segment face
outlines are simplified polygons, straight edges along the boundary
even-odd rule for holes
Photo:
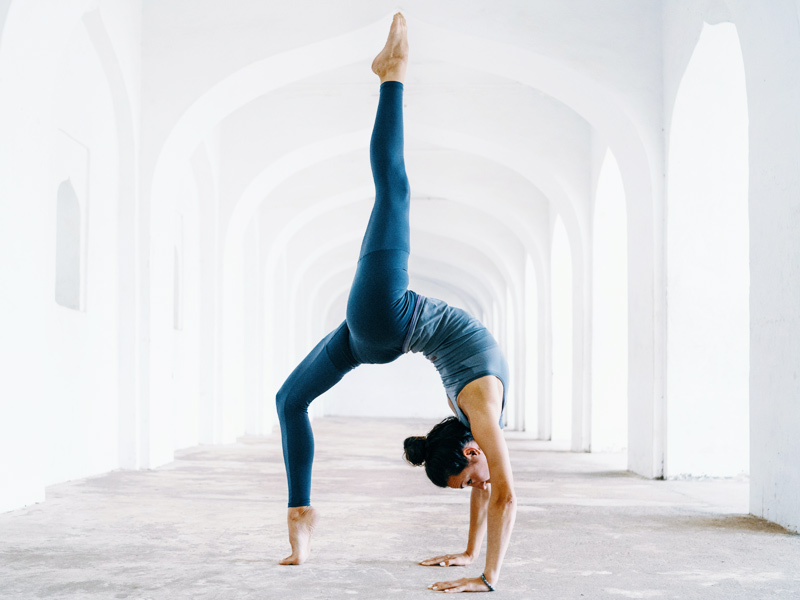
[[[474,441],[468,443],[463,450],[464,454],[469,462],[461,473],[450,477],[448,481],[448,487],[455,488],[460,488],[473,487],[481,489],[486,489],[490,479],[490,475],[487,461],[485,455]]]

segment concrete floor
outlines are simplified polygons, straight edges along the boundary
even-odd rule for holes
[[[300,567],[280,567],[275,562],[289,551],[285,533],[285,483],[279,438],[247,439],[234,446],[193,448],[179,452],[175,463],[154,471],[120,472],[52,486],[42,504],[0,515],[0,598],[205,599],[428,598],[437,593],[426,589],[431,582],[481,574],[483,555],[473,567],[427,568],[415,564],[421,558],[464,549],[467,535],[469,491],[436,489],[419,470],[406,465],[400,457],[403,437],[424,431],[430,423],[328,418],[314,422],[317,442],[313,499],[322,516],[309,562]],[[800,598],[800,537],[747,515],[747,480],[650,481],[625,473],[622,455],[554,453],[547,444],[509,434],[509,439],[519,501],[517,522],[498,588],[503,597],[545,599],[586,598],[678,598],[725,599]]]

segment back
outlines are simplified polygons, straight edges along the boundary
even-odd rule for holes
[[[444,301],[419,295],[403,352],[420,352],[433,363],[439,374],[459,420],[469,428],[469,422],[457,404],[458,395],[468,383],[486,375],[493,375],[499,378],[503,385],[503,408],[505,404],[508,380],[508,366],[496,340],[480,321],[462,309],[449,306]],[[499,426],[503,427],[502,414]]]

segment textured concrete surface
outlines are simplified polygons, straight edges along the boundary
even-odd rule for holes
[[[484,556],[472,567],[428,568],[416,565],[421,558],[464,549],[468,525],[468,491],[436,489],[422,473],[401,461],[401,441],[407,434],[422,433],[430,423],[328,418],[313,423],[318,445],[312,501],[322,514],[309,562],[299,567],[280,567],[275,562],[289,552],[285,529],[285,484],[279,438],[247,439],[234,446],[193,448],[180,452],[175,463],[154,471],[116,473],[52,486],[43,504],[0,515],[0,599],[67,598],[115,599],[422,598],[437,594],[426,589],[431,582],[481,573]],[[655,598],[748,599],[800,597],[800,537],[747,515],[747,480],[650,481],[625,473],[622,455],[569,454],[509,433],[519,501],[517,523],[498,587],[502,597],[547,599],[580,598]]]

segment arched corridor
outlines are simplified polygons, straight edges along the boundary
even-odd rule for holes
[[[503,421],[527,499],[531,529],[540,504],[570,504],[569,482],[556,492],[537,488],[552,469],[579,470],[596,459],[644,494],[641,506],[656,506],[681,483],[736,485],[737,511],[800,533],[800,416],[797,366],[800,362],[800,112],[800,0],[753,3],[742,0],[622,0],[537,3],[509,0],[494,3],[410,0],[404,6],[413,50],[404,95],[405,161],[411,187],[410,289],[467,310],[486,324],[511,366]],[[0,271],[3,275],[0,351],[4,385],[0,410],[0,516],[0,535],[13,516],[46,507],[63,482],[172,472],[197,451],[221,458],[243,440],[267,446],[280,442],[274,394],[317,341],[341,322],[374,195],[368,150],[379,90],[370,66],[397,5],[381,0],[356,0],[345,9],[335,3],[203,2],[188,0],[7,0],[0,7]],[[416,354],[384,366],[362,366],[310,406],[314,427],[361,418],[391,430],[400,419],[422,419],[430,425],[450,414],[441,381],[430,362]],[[599,499],[615,484],[607,475],[582,478],[574,493],[591,495],[591,477],[602,481]],[[269,455],[268,475],[284,474],[282,462]]]

